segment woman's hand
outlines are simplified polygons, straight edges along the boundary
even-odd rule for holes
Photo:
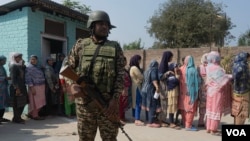
[[[128,95],[125,91],[125,89],[123,90],[121,95],[124,96],[128,96]]]
[[[32,85],[30,88],[32,95],[36,95],[36,91],[34,87]]]
[[[15,89],[16,93],[15,92],[16,96],[20,96],[21,94],[21,92],[19,88],[17,88]]]

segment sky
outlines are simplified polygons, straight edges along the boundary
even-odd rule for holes
[[[159,6],[169,0],[72,0],[75,1],[79,1],[80,3],[90,7],[93,11],[97,10],[101,10],[106,11],[109,15],[112,25],[118,27],[111,30],[111,34],[109,36],[109,40],[114,40],[119,42],[122,46],[141,39],[141,46],[144,46],[146,48],[151,47],[155,41],[157,41],[154,37],[150,37],[149,33],[147,32],[146,27],[149,27],[150,25],[148,21],[158,10],[161,7]],[[232,23],[237,26],[230,30],[231,34],[237,38],[231,42],[226,46],[237,46],[237,41],[239,36],[243,34],[250,29],[250,20],[249,16],[250,10],[249,6],[250,4],[250,0],[212,0],[213,2],[218,3],[223,3],[223,11],[226,12],[227,17],[231,18]],[[0,5],[13,1],[14,0],[0,0]],[[58,3],[62,3],[63,0],[52,0]]]

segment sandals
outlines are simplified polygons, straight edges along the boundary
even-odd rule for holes
[[[21,124],[25,124],[25,120],[23,119],[13,119],[12,122]]]
[[[161,127],[160,124],[154,123],[152,123],[147,125],[150,127],[155,128],[160,128]]]
[[[165,121],[161,121],[159,122],[161,127],[169,127],[169,123]]]
[[[169,127],[171,128],[175,128],[176,126],[176,125],[171,123]]]
[[[141,120],[136,120],[135,123],[136,126],[145,126],[144,122],[140,121]]]
[[[33,118],[31,114],[26,114],[27,117],[31,119]]]
[[[198,124],[198,127],[205,127],[205,124]]]
[[[166,123],[161,123],[161,125],[160,123],[161,127],[168,127],[170,126]]]
[[[41,117],[37,116],[39,117],[34,117],[31,119],[38,120],[45,120],[45,118],[43,117]]]
[[[215,136],[221,136],[222,135],[220,131],[211,131],[210,133]]]
[[[41,116],[34,117],[30,114],[27,114],[26,116],[31,119],[36,120],[45,120],[45,118],[43,117],[39,117]]]
[[[178,130],[182,129],[180,128],[182,127],[175,125],[177,124],[170,124],[170,126],[168,127]]]
[[[198,131],[198,129],[194,127],[190,127],[192,128],[186,128],[186,131]]]
[[[0,118],[0,122],[10,122],[10,120],[5,118]]]

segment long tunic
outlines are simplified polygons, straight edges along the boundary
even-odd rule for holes
[[[3,109],[8,106],[7,103],[7,101],[9,97],[8,88],[7,90],[8,86],[8,81],[6,79],[7,76],[5,68],[2,66],[0,66],[0,109]]]
[[[26,84],[30,87],[34,87],[34,88],[36,92],[34,96],[31,91],[32,90],[27,91],[29,92],[29,98],[30,102],[29,103],[29,112],[35,110],[33,109],[38,109],[42,107],[46,104],[45,95],[45,77],[43,72],[42,69],[31,64],[29,64],[26,69],[25,78]]]
[[[130,74],[132,81],[131,92],[132,90],[132,108],[135,108],[136,106],[136,90],[139,86],[140,88],[143,80],[143,75],[139,69],[135,66],[132,66],[130,69]]]
[[[10,67],[10,74],[12,82],[11,86],[10,87],[10,95],[11,97],[14,101],[13,106],[18,107],[22,107],[26,105],[28,103],[27,90],[25,83],[25,66],[15,65],[17,64],[12,64]],[[15,93],[15,88],[19,88],[22,94],[17,96]]]
[[[232,91],[230,79],[230,75],[225,74],[224,69],[219,66],[220,65],[214,65],[212,64],[207,66],[207,79],[206,83],[207,87],[207,93],[206,112],[207,118],[215,120],[220,120],[222,115],[222,113],[227,114],[231,113],[230,112],[231,97]]]
[[[45,70],[44,74],[45,72],[46,88],[46,93],[47,105],[48,103],[55,104],[59,104],[60,100],[59,102],[60,99],[58,98],[60,98],[58,93],[53,93],[52,90],[55,89],[56,84],[58,84],[58,78],[52,66],[47,65],[45,66]],[[51,97],[51,99],[48,98]]]
[[[153,108],[156,108],[154,109],[156,112],[160,112],[161,110],[160,99],[155,99],[154,96],[156,89],[154,85],[153,86],[153,81],[159,81],[158,72],[158,70],[157,69],[153,69],[147,73],[144,74],[144,80],[141,92],[142,94],[142,108],[148,111]]]

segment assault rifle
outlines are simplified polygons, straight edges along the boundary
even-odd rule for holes
[[[79,77],[70,67],[66,66],[67,67],[64,67],[60,73],[61,75],[70,79],[74,81],[81,86],[84,93],[85,94],[90,97],[101,111],[105,111],[108,106],[107,104],[101,95],[101,94],[95,84],[88,79],[89,78],[83,77]],[[115,124],[119,125],[118,126],[129,140],[129,141],[133,141],[132,140],[125,131],[122,124],[121,123],[118,117],[108,116],[107,117],[108,119]]]

